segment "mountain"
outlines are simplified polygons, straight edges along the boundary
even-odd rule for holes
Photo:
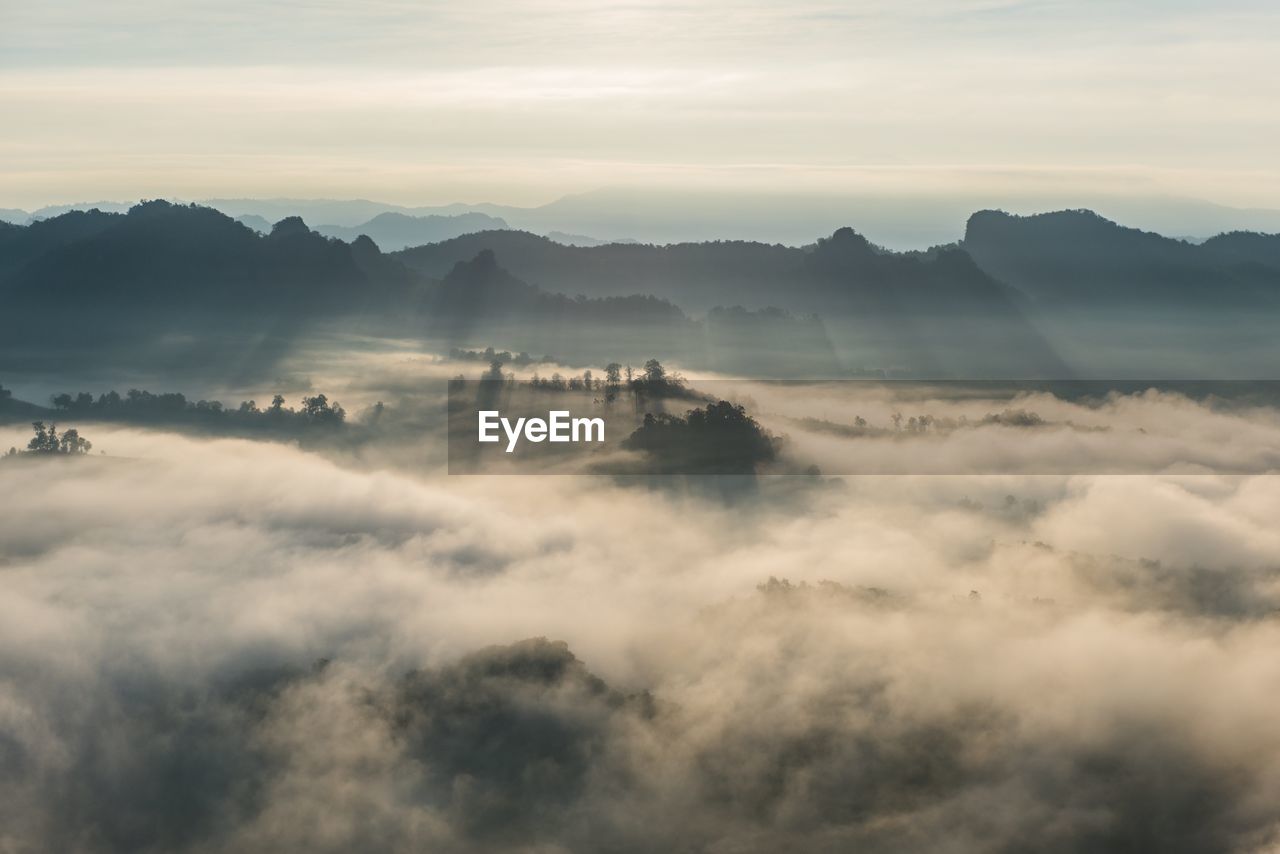
[[[484,231],[394,254],[408,266],[430,276],[442,276],[455,264],[487,249],[494,251],[517,277],[551,290],[600,296],[642,292],[673,300],[688,310],[703,311],[715,305],[750,302],[739,295],[745,287],[774,282],[799,265],[799,251],[750,243],[657,245],[616,244],[588,247],[568,246],[525,231]],[[768,305],[766,293],[759,296]]]
[[[125,213],[75,211],[24,226],[0,228],[0,368],[31,373],[105,367],[213,372],[221,378],[245,377],[267,370],[309,330],[340,319],[354,330],[371,324],[389,335],[412,329],[414,307],[426,283],[364,238],[349,244],[317,235],[296,218],[282,220],[265,236],[211,209],[157,201],[137,205]]]
[[[656,188],[607,188],[562,197],[544,204],[528,206],[476,203],[410,206],[362,199],[218,198],[197,202],[235,217],[251,215],[272,223],[296,215],[308,222],[354,229],[387,212],[413,217],[448,216],[476,213],[504,221],[508,227],[548,236],[558,242],[580,244],[634,240],[655,243],[703,242],[720,239],[738,239],[800,246],[851,222],[874,243],[900,250],[917,249],[960,241],[965,220],[975,209],[1000,209],[1024,215],[1047,210],[1090,208],[1111,219],[1164,234],[1185,235],[1194,240],[1233,230],[1280,232],[1280,210],[1228,207],[1186,197],[1111,195],[1101,193],[1022,196],[1004,193],[940,192],[903,195],[729,191],[696,191]],[[37,217],[53,216],[71,208],[127,211],[129,204],[101,202],[53,206],[34,212]]]
[[[494,343],[589,364],[663,356],[692,365],[757,365],[763,372],[781,365],[834,373],[839,367],[818,320],[796,320],[778,312],[726,311],[705,323],[692,320],[673,302],[634,291],[575,298],[525,281],[503,268],[494,252],[481,249],[432,276],[411,269],[397,256],[385,253],[365,234],[349,242],[315,233],[298,216],[281,219],[265,235],[213,209],[155,201],[134,206],[126,212],[72,211],[24,226],[0,225],[0,368],[27,374],[63,370],[161,367],[165,370],[259,376],[307,335],[328,330],[392,337],[419,337],[449,345],[482,346]],[[772,335],[771,349],[784,361],[750,362],[761,350],[759,336]]]
[[[612,243],[636,243],[635,239],[623,238],[612,240],[603,240],[579,234],[572,234],[553,230],[548,232],[544,236],[555,242],[567,245],[578,246],[597,246]]]
[[[1166,234],[1207,236],[1231,230],[1280,231],[1280,210],[1235,208],[1189,198],[1098,194],[1025,197],[1007,194],[944,192],[909,195],[809,193],[769,193],[608,188],[566,196],[541,205],[455,204],[413,207],[362,200],[222,199],[204,203],[234,215],[254,212],[272,221],[295,214],[309,221],[354,226],[386,211],[418,216],[476,212],[503,219],[512,228],[550,236],[554,232],[584,235],[606,242],[633,239],[656,243],[689,242],[734,238],[799,246],[852,221],[875,243],[899,249],[914,249],[959,241],[965,219],[975,210],[987,208],[1026,214],[1047,210],[1091,207],[1107,217]]]
[[[105,212],[120,213],[126,212],[138,202],[123,202],[102,200],[95,202],[81,202],[65,204],[48,205],[37,209],[31,213],[31,220],[54,218],[69,212],[97,210]]]
[[[0,229],[0,290],[6,276],[22,266],[44,255],[98,235],[113,223],[112,215],[94,209],[89,211],[72,211],[50,219],[36,220],[25,226],[8,225]]]
[[[249,214],[235,217],[236,221],[248,227],[259,234],[269,234],[272,229],[272,223],[260,216]]]
[[[1237,231],[1215,236],[1200,244],[1206,253],[1218,258],[1224,263],[1258,264],[1280,270],[1280,234],[1269,234]]]
[[[583,247],[569,246],[523,231],[489,231],[393,253],[409,267],[430,276],[440,276],[458,262],[486,249],[496,252],[515,275],[550,290],[599,296],[641,292],[668,299],[689,310],[704,311],[718,305],[773,306],[803,313],[828,310],[913,309],[923,311],[1003,311],[1020,299],[1017,293],[980,270],[962,250],[952,248],[931,253],[893,253],[879,249],[851,229],[845,228],[805,249],[743,241],[723,241],[666,245],[616,244]]]
[[[315,230],[325,236],[350,241],[361,235],[369,236],[383,251],[391,251],[450,239],[473,232],[508,228],[504,220],[480,213],[468,213],[449,215],[412,216],[399,213],[389,212],[381,214],[358,226],[319,225]]]
[[[423,275],[438,277],[486,249],[494,252],[515,277],[546,290],[600,297],[642,292],[671,302],[690,312],[708,312],[718,306],[739,306],[749,310],[776,308],[797,315],[821,315],[825,342],[837,351],[838,361],[856,370],[889,370],[932,375],[1062,376],[1066,369],[1024,313],[1025,297],[981,270],[964,250],[953,247],[928,252],[894,253],[875,246],[851,229],[844,228],[804,249],[743,241],[723,241],[666,245],[617,244],[589,247],[566,246],[528,232],[491,230],[392,254]],[[792,363],[793,376],[802,376],[814,349],[809,347],[803,360]],[[790,337],[778,343],[782,351],[789,347]],[[787,370],[781,361],[771,373]],[[788,336],[801,330],[792,324]]]
[[[776,308],[755,312],[738,307],[714,309],[704,321],[692,321],[675,304],[652,296],[567,297],[523,282],[501,266],[492,250],[482,250],[473,259],[457,262],[434,291],[428,310],[428,330],[453,346],[499,339],[516,350],[551,352],[572,362],[642,361],[657,353],[693,367],[764,376],[837,376],[843,371],[821,321],[813,316],[798,318]]]
[[[283,219],[264,237],[226,216],[206,208],[155,201],[134,206],[128,213],[73,212],[0,236],[0,287],[9,306],[66,315],[72,308],[114,315],[173,308],[241,314],[249,310],[285,310],[306,315],[366,303],[371,297],[388,296],[411,277],[400,265],[369,253],[361,261],[359,248],[314,234],[298,218]]]
[[[0,208],[0,223],[17,224],[24,224],[31,217],[27,212],[19,209]]]
[[[1109,305],[1143,305],[1166,308],[1204,306],[1215,308],[1280,307],[1280,237],[1252,234],[1227,234],[1196,244],[1122,226],[1089,210],[1068,210],[1022,217],[987,209],[969,217],[962,246],[984,270],[1022,290],[1043,305],[1085,305],[1097,308]]]
[[[13,397],[12,392],[0,384],[0,423],[31,419],[42,419],[51,414],[52,410]]]
[[[315,233],[297,216],[279,220],[265,236],[213,209],[155,201],[134,206],[126,213],[73,211],[25,226],[0,225],[0,368],[42,369],[60,364],[162,364],[167,368],[186,366],[232,366],[239,370],[264,369],[305,335],[326,330],[390,337],[422,336],[469,344],[471,334],[488,341],[519,338],[531,350],[597,357],[605,353],[627,358],[658,352],[686,352],[688,342],[701,339],[696,326],[676,305],[647,295],[617,295],[599,299],[573,298],[524,283],[501,268],[492,252],[478,252],[435,278],[416,273],[363,234],[348,242]]]
[[[560,293],[551,293],[520,280],[498,265],[496,256],[489,250],[483,250],[470,260],[458,262],[435,290],[430,305],[432,317],[451,319],[465,317],[501,318],[512,317],[534,320],[550,318],[580,322],[598,321],[637,324],[685,323],[689,320],[678,307],[667,301],[648,295],[613,296],[593,299],[568,297]]]
[[[199,204],[212,208],[233,217],[247,215],[258,216],[272,222],[290,216],[298,216],[309,222],[354,228],[364,225],[384,213],[393,213],[411,217],[453,217],[477,212],[500,220],[509,211],[519,212],[528,209],[486,203],[472,204],[457,203],[432,206],[408,206],[366,200],[269,198],[265,199],[241,198],[216,198],[199,201]]]
[[[491,345],[578,358],[581,362],[658,355],[724,371],[801,377],[853,371],[921,376],[1069,377],[1068,365],[1096,376],[1199,376],[1197,364],[1222,376],[1252,376],[1274,356],[1274,321],[1280,290],[1280,236],[1234,231],[1196,244],[1126,227],[1085,210],[1022,217],[988,210],[970,216],[962,244],[895,253],[844,227],[802,248],[750,241],[570,246],[524,231],[489,229],[387,254],[363,233],[349,241],[318,234],[297,217],[282,218],[265,235],[213,209],[154,200],[124,212],[74,211],[21,226],[0,223],[0,349],[26,348],[24,358],[38,361],[68,347],[97,358],[109,351],[153,360],[248,361],[245,337],[286,347],[312,331],[436,339],[467,348]]]

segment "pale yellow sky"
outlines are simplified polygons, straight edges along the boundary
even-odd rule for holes
[[[598,187],[654,186],[845,193],[1008,192],[1028,196],[1063,192],[1193,196],[1236,206],[1280,207],[1280,13],[1267,3],[1111,2],[928,1],[920,3],[580,2],[364,3],[162,2],[151,0],[25,4],[0,0],[0,208],[97,199],[234,196],[365,197],[408,204],[489,201],[527,205]]]

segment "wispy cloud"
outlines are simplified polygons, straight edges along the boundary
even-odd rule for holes
[[[370,192],[392,192],[381,173],[439,162],[459,171],[433,189],[430,179],[401,189],[395,201],[447,201],[452,194],[524,202],[631,180],[627,163],[648,163],[643,181],[678,185],[699,169],[711,180],[723,164],[783,165],[773,187],[786,188],[836,164],[850,172],[811,180],[851,191],[866,189],[855,169],[939,169],[1017,173],[1026,192],[1044,192],[1035,172],[1062,179],[1083,168],[1139,179],[1153,192],[1199,195],[1221,202],[1266,206],[1278,190],[1269,141],[1277,137],[1274,12],[1248,1],[1210,9],[1189,5],[1012,3],[853,4],[483,3],[452,7],[411,4],[196,4],[174,11],[142,0],[126,4],[35,4],[12,10],[0,35],[0,110],[13,117],[0,150],[9,204],[162,191],[166,195],[338,195],[365,178]],[[281,158],[306,159],[314,171],[269,181]],[[927,181],[903,177],[899,189],[918,192]],[[486,170],[493,178],[471,184],[470,173]]]

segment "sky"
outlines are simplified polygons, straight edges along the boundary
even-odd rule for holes
[[[403,204],[478,202],[533,205],[572,193],[619,187],[902,196],[996,191],[1031,198],[1074,192],[1191,197],[1239,207],[1280,207],[1280,175],[1274,153],[1280,140],[1280,7],[1264,2],[953,0],[776,3],[656,0],[481,0],[465,3],[220,0],[213,2],[62,0],[34,3],[0,0],[0,208],[143,197],[362,197]]]

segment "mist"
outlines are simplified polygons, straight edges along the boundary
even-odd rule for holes
[[[3,847],[14,850],[579,850],[1084,850],[1264,851],[1276,842],[1280,747],[1269,713],[1280,698],[1280,665],[1275,664],[1279,488],[1270,475],[861,477],[769,480],[748,503],[594,477],[446,477],[425,461],[437,436],[367,454],[104,425],[79,425],[95,442],[90,457],[0,465],[4,592],[0,599],[0,726]],[[1096,409],[1117,427],[1179,420],[1190,443],[1213,446],[1226,418],[1242,454],[1269,443],[1275,417],[1216,413],[1187,399],[1153,396]],[[1070,404],[1039,402],[1045,417],[1081,416]],[[942,412],[955,401],[916,399],[917,409]],[[974,450],[1008,438],[977,432]],[[6,427],[1,446],[21,442],[19,430]]]

